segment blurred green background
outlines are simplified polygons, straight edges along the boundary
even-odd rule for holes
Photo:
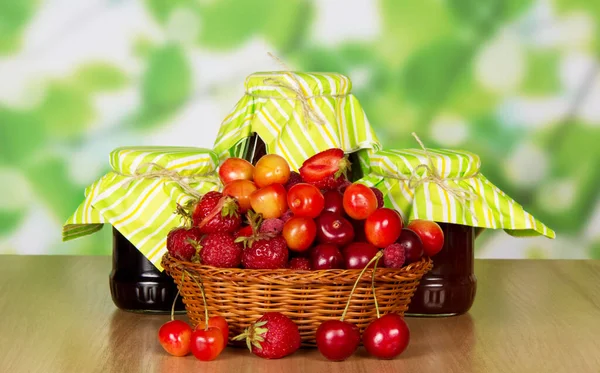
[[[351,77],[355,92],[385,147],[415,147],[410,133],[415,130],[429,147],[465,148],[481,155],[484,175],[558,233],[558,239],[514,239],[500,231],[488,231],[478,240],[477,257],[500,258],[600,258],[600,16],[600,2],[584,0],[463,0],[381,1],[157,0],[138,1],[128,0],[0,0],[0,253],[39,254],[109,254],[111,249],[110,229],[73,242],[60,243],[61,225],[82,200],[84,188],[108,170],[108,152],[116,146],[154,144],[210,147],[221,120],[243,94],[243,78],[255,71],[281,69],[266,53],[273,52],[294,69],[309,71],[338,71]]]

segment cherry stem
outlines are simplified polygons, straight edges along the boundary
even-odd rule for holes
[[[200,289],[204,305],[205,311],[205,330],[208,330],[208,323],[209,319],[207,302],[206,303],[206,298],[203,286],[202,284],[198,282],[199,281],[188,272],[186,271],[184,272],[188,274],[188,276],[192,278],[192,279]]]
[[[382,251],[379,251],[367,264],[361,271],[356,281],[355,282],[350,294],[345,308],[341,318],[340,321],[344,321],[344,319],[346,315],[350,305],[351,300],[359,281],[366,270],[371,264],[372,263],[377,260],[383,255]]]
[[[178,287],[178,290],[172,304],[171,315],[171,321],[174,321],[174,317],[175,305],[178,297],[180,293],[180,287]],[[184,275],[182,272],[182,276],[181,283],[183,284],[184,279]]]
[[[379,260],[382,257],[378,257],[374,264],[374,266],[372,276],[372,281],[371,286],[375,304],[377,318],[380,318],[380,311],[378,306],[378,302],[376,297],[375,286],[375,275],[377,267]]]

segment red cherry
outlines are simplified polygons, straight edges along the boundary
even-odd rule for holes
[[[365,219],[373,213],[378,208],[378,202],[375,193],[368,187],[362,184],[355,183],[348,186],[345,190],[343,196],[343,204],[344,210],[352,219],[361,220]]]
[[[223,332],[218,327],[210,327],[206,329],[197,329],[192,332],[191,351],[196,358],[202,361],[210,361],[215,359],[223,350],[225,346],[225,342],[223,338]]]
[[[368,263],[378,252],[378,248],[369,243],[361,242],[354,242],[343,248],[342,252],[345,259],[345,267],[348,269],[363,269]],[[369,267],[374,267],[374,263],[370,263]]]
[[[324,200],[324,206],[323,211],[327,211],[332,212],[338,214],[342,214],[343,210],[343,197],[341,193],[336,190],[328,190],[323,194]]]
[[[421,240],[425,254],[430,257],[436,255],[440,251],[441,251],[444,245],[444,233],[440,226],[436,222],[425,220],[417,219],[412,221],[408,224],[407,228],[415,232]]]
[[[375,320],[369,324],[363,333],[362,341],[368,353],[376,357],[383,359],[392,359],[400,354],[405,350],[409,343],[410,337],[410,332],[406,323],[402,317],[394,313],[384,315],[380,318]]]
[[[352,224],[346,219],[337,214],[330,212],[323,212],[316,221],[317,225],[317,238],[320,243],[327,243],[342,246],[352,242],[354,235],[354,230]]]
[[[310,184],[304,183],[299,183],[289,188],[287,195],[287,202],[290,210],[297,216],[312,218],[316,218],[322,212],[325,202],[324,197],[318,188]]]
[[[243,159],[239,158],[232,157],[225,160],[221,165],[218,172],[220,178],[224,185],[226,185],[236,180],[253,180],[254,167],[251,163]]]
[[[352,355],[356,350],[360,342],[360,332],[357,326],[348,322],[336,320],[331,320],[321,323],[316,332],[316,341],[317,347],[323,356],[329,360],[336,361],[341,361],[346,359]]]
[[[209,318],[208,327],[215,327],[221,329],[222,334],[226,345],[228,340],[229,334],[229,327],[227,322],[225,318],[221,316],[213,316]],[[201,321],[196,327],[196,329],[206,329],[205,321]]]
[[[400,215],[394,210],[387,208],[379,208],[366,219],[365,226],[365,234],[368,241],[379,248],[384,248],[396,241],[400,235],[403,225]]]
[[[303,252],[310,248],[315,238],[317,229],[315,222],[311,218],[299,216],[294,216],[285,223],[284,225],[282,234],[289,249],[298,252]]]
[[[404,249],[405,260],[405,264],[406,264],[418,261],[424,254],[423,246],[421,241],[418,235],[410,229],[405,228],[401,230],[401,234],[397,241]]]
[[[190,326],[186,322],[179,320],[172,320],[162,325],[158,333],[159,342],[165,350],[171,355],[180,357],[187,355],[190,351],[190,345],[192,330]]]
[[[337,246],[330,244],[321,244],[316,246],[311,250],[310,255],[311,265],[313,270],[340,269],[344,268],[344,259],[340,251]]]

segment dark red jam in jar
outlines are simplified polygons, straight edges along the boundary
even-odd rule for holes
[[[444,223],[439,223],[444,232],[445,242],[443,249],[433,257],[433,269],[424,275],[409,305],[407,316],[422,316],[437,317],[459,315],[467,312],[473,304],[476,292],[476,278],[474,272],[474,250],[475,228],[468,226]]]
[[[128,311],[148,313],[170,313],[174,299],[177,293],[177,288],[172,278],[165,273],[160,271],[130,242],[117,230],[113,227],[113,253],[112,262],[113,266],[110,276],[110,288],[113,301],[118,308]],[[181,311],[185,309],[180,296],[175,305],[175,311]]]

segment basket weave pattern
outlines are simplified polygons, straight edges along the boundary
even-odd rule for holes
[[[225,317],[229,324],[231,338],[239,333],[267,312],[280,312],[289,317],[298,325],[304,346],[315,346],[315,331],[323,321],[341,318],[352,288],[361,270],[330,270],[308,271],[227,269],[180,261],[166,254],[162,260],[163,267],[174,280],[179,288],[191,323],[195,326],[204,319],[204,305],[199,287],[190,275],[203,284],[210,316],[219,315]],[[375,276],[375,289],[381,314],[392,312],[403,314],[407,309],[411,298],[417,287],[422,276],[432,268],[432,262],[428,257],[399,269],[377,268]],[[368,269],[364,274],[353,295],[345,320],[358,326],[362,332],[370,322],[377,317],[371,287],[372,270]]]

